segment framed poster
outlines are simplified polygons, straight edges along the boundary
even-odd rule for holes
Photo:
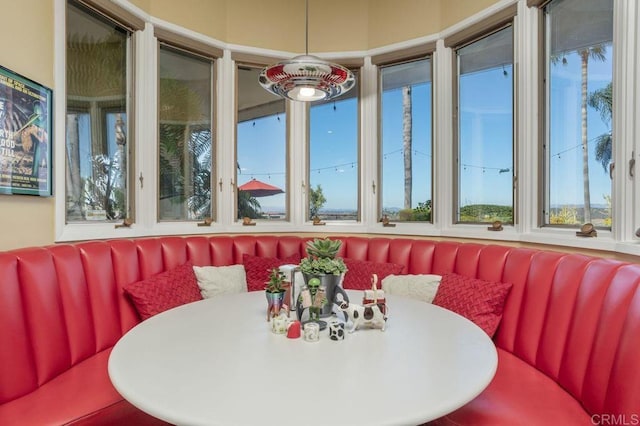
[[[46,196],[52,196],[52,150],[50,140],[52,133],[52,93],[50,89],[0,66],[0,194],[20,194]]]

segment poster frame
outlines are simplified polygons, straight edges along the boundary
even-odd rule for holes
[[[52,89],[0,65],[0,195],[31,195],[48,197],[53,196],[53,157],[52,153],[53,131],[53,93]],[[21,172],[28,164],[31,157],[31,174]]]

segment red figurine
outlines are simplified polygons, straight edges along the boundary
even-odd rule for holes
[[[287,330],[287,337],[290,338],[299,338],[301,335],[301,325],[300,321],[295,320],[290,323]]]

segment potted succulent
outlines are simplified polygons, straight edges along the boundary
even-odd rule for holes
[[[346,293],[340,286],[342,276],[348,271],[342,258],[337,255],[342,244],[342,240],[332,240],[328,238],[321,239],[317,238],[307,242],[306,247],[307,257],[302,259],[299,266],[308,287],[318,282],[312,279],[316,278],[320,280],[320,285],[324,287],[326,294],[326,299],[329,303],[324,304],[322,308],[321,316],[327,316],[331,314],[336,294],[340,292],[345,300],[348,300]]]
[[[286,290],[285,283],[285,275],[277,268],[272,268],[269,273],[269,279],[265,285],[265,294],[268,302],[267,315],[268,322],[273,317],[278,316],[279,312],[283,305]]]
[[[307,257],[303,258],[300,263],[300,269],[303,274],[311,276],[324,275],[334,275],[341,276],[347,269],[343,259],[336,256],[342,244],[342,240],[332,240],[328,238],[321,239],[317,238],[313,240],[307,241],[306,248]]]
[[[286,290],[284,286],[285,279],[285,275],[277,268],[272,268],[269,273],[269,281],[265,284],[265,288],[266,292],[271,293],[282,293]]]

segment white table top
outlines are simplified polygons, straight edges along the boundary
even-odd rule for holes
[[[299,426],[416,425],[441,416],[458,408],[474,398],[490,383],[497,366],[497,353],[491,340],[483,331],[468,320],[434,305],[397,296],[387,296],[388,316],[386,331],[375,329],[361,329],[347,335],[344,341],[331,341],[328,336],[328,329],[322,330],[320,342],[313,343],[272,333],[265,319],[267,302],[263,292],[253,292],[204,300],[179,307],[148,319],[129,331],[114,347],[109,360],[109,375],[116,389],[131,403],[151,415],[178,425],[292,425]],[[363,292],[348,293],[353,303],[360,303]]]

